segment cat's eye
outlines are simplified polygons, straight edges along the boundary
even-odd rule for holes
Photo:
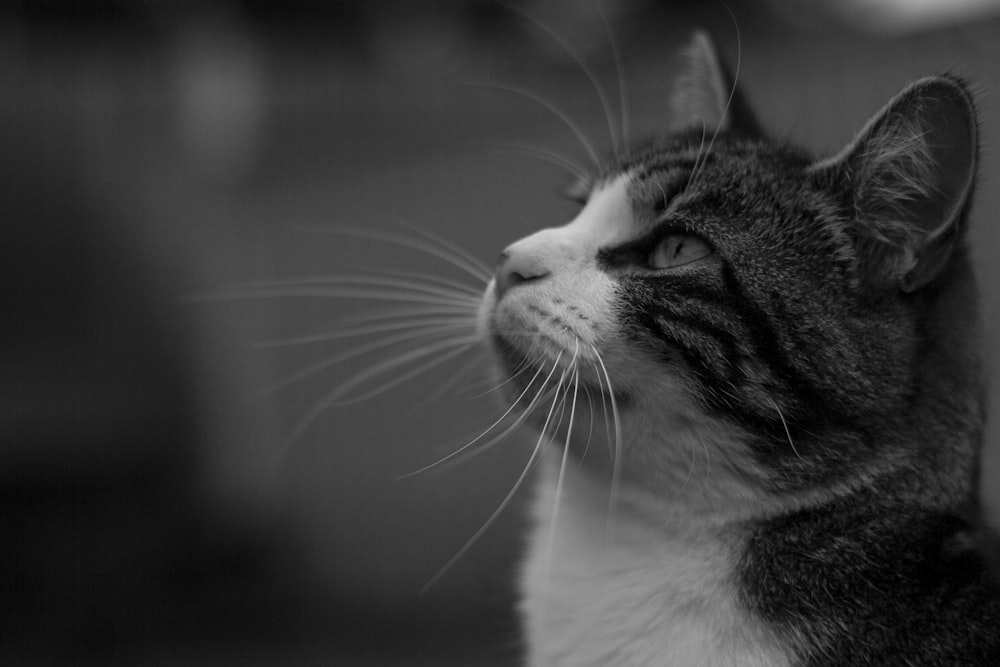
[[[714,251],[707,242],[695,236],[680,234],[671,234],[662,238],[657,244],[647,258],[647,263],[650,268],[659,270],[672,268],[688,264],[708,256]]]

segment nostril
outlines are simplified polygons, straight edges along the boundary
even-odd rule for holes
[[[531,280],[517,271],[506,271],[498,274],[497,280],[498,299],[511,288],[517,285]]]
[[[515,270],[506,271],[502,270],[497,272],[495,284],[496,296],[498,301],[512,288],[521,284],[541,279],[545,275],[536,275],[526,276]]]
[[[495,270],[498,275],[502,268],[509,259],[511,254],[506,250],[501,252],[497,260]]]
[[[505,251],[499,257],[495,274],[495,287],[497,301],[512,288],[523,283],[539,280],[550,273],[538,259],[526,254],[515,254]]]

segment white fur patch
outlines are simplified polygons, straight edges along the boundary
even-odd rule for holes
[[[571,465],[566,473],[556,524],[551,524],[557,462],[549,460],[535,505],[536,524],[522,581],[522,610],[525,616],[530,666],[647,666],[777,667],[790,664],[790,657],[775,638],[739,604],[732,579],[739,534],[706,521],[690,520],[661,523],[621,506],[609,531],[607,493]]]

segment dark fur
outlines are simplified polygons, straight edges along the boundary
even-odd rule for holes
[[[972,526],[948,510],[927,509],[913,499],[903,480],[885,480],[826,505],[793,513],[758,524],[745,547],[739,569],[740,585],[745,604],[774,627],[789,642],[804,665],[1000,665],[1000,598],[996,581],[983,557],[981,539]]]
[[[803,665],[1000,665],[1000,587],[983,553],[984,534],[978,530],[976,475],[985,408],[985,381],[981,374],[976,288],[963,237],[971,204],[970,170],[974,170],[977,147],[973,105],[963,82],[942,76],[911,87],[870,124],[843,156],[818,165],[803,152],[763,137],[751,118],[722,127],[706,156],[706,133],[696,127],[635,151],[601,176],[631,171],[635,216],[645,228],[636,241],[602,251],[599,259],[608,272],[634,265],[668,232],[701,236],[716,250],[713,257],[679,273],[619,271],[620,312],[636,345],[644,346],[685,381],[707,411],[742,428],[765,475],[757,481],[774,497],[811,497],[797,510],[753,523],[736,572],[743,602],[785,639]],[[951,150],[950,143],[968,142],[965,152]],[[953,136],[937,125],[960,125]]]

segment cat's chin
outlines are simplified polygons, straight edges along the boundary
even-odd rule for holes
[[[498,333],[493,332],[490,336],[490,342],[495,354],[501,375],[505,378],[511,378],[515,380],[526,373],[529,379],[542,362],[538,359],[533,359],[514,344]]]
[[[610,394],[606,382],[600,375],[600,366],[588,360],[574,362],[578,371],[574,374],[571,361],[573,354],[563,353],[541,352],[536,345],[529,353],[501,334],[495,332],[490,335],[490,344],[494,354],[498,384],[505,397],[510,401],[516,401],[525,408],[541,395],[542,399],[553,393],[560,382],[570,392],[576,391],[580,396],[587,396],[598,404],[605,402],[609,406],[613,403],[616,409],[621,410],[630,404],[632,398],[625,392],[616,390]],[[536,407],[549,404],[545,400],[538,400]]]

